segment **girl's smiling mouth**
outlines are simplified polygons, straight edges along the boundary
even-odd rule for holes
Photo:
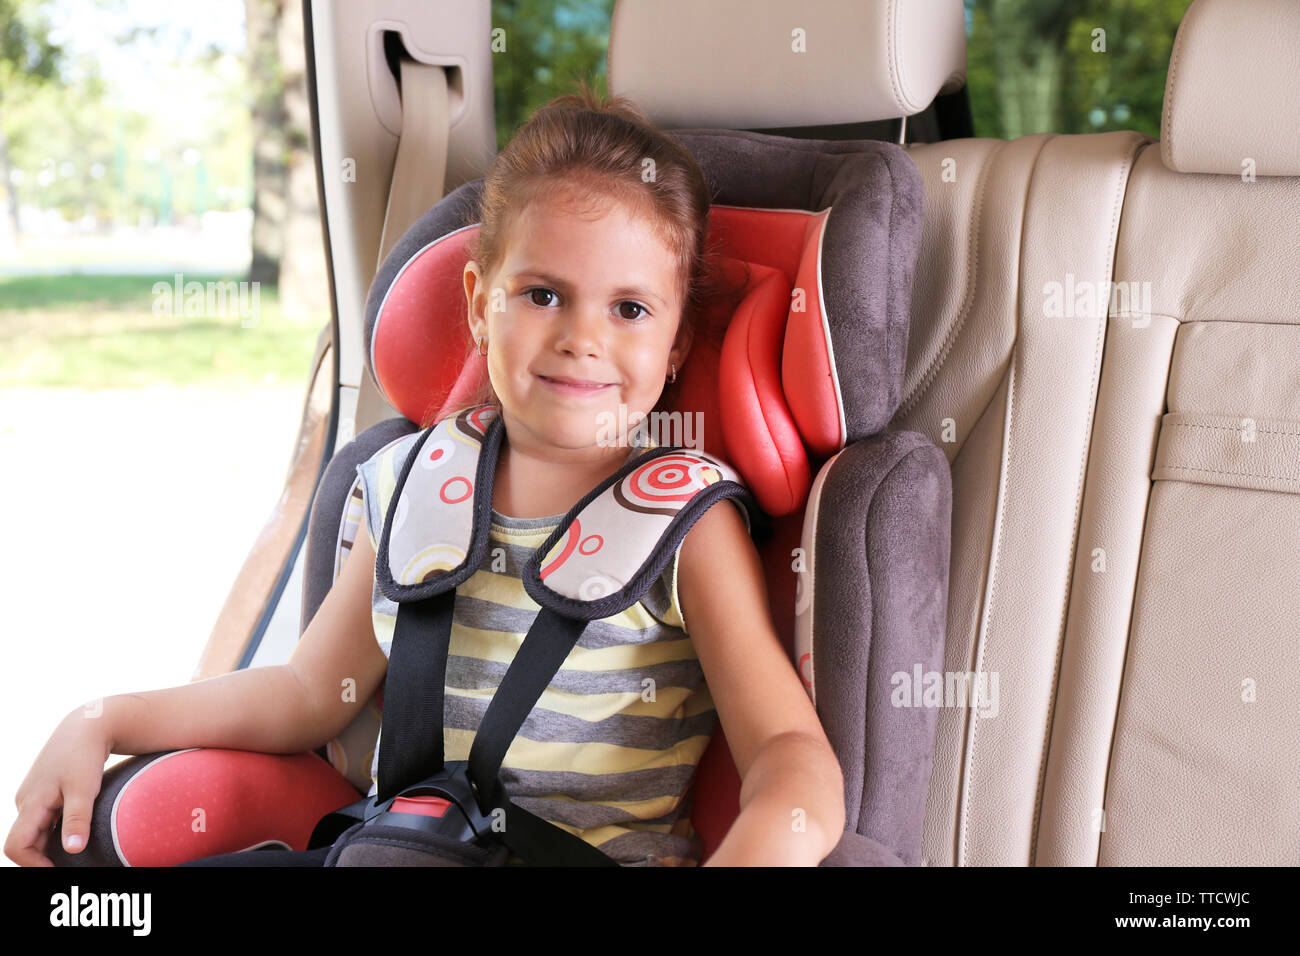
[[[539,379],[551,389],[562,394],[579,395],[591,395],[601,392],[605,389],[611,387],[611,383],[585,383],[580,380],[556,378],[552,378],[542,375],[537,375]]]

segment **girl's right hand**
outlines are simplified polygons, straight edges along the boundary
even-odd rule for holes
[[[5,842],[4,854],[20,866],[54,866],[44,852],[61,808],[63,818],[62,833],[65,850],[70,853],[81,853],[88,841],[93,804],[101,786],[105,763],[111,753],[111,743],[103,721],[87,715],[86,708],[77,708],[66,716],[48,740],[18,790],[15,802],[20,812]]]

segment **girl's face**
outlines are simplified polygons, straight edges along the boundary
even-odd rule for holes
[[[467,262],[463,275],[473,338],[488,338],[488,369],[513,446],[530,446],[536,451],[568,449],[591,461],[626,456],[596,451],[596,447],[625,447],[626,433],[618,429],[649,413],[658,401],[673,362],[680,371],[690,343],[677,341],[682,307],[676,261],[669,247],[624,204],[608,200],[593,210],[555,199],[540,199],[529,204],[516,219],[500,268],[485,280],[476,261]],[[600,387],[565,386],[555,380],[597,383]]]

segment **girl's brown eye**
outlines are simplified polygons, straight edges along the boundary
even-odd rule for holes
[[[625,313],[622,316],[630,321],[640,321],[645,314],[647,314],[647,310],[638,303],[631,301],[627,301],[620,304],[621,307],[631,306],[638,310],[638,314],[630,316]]]
[[[537,287],[526,291],[525,294],[534,305],[543,306],[550,304],[548,303],[537,302],[534,296],[539,293],[549,296],[554,296],[554,292],[543,287]]]

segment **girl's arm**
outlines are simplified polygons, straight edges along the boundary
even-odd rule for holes
[[[773,627],[760,559],[735,505],[711,508],[691,529],[682,546],[678,570],[678,594],[688,631],[705,675],[742,782],[739,817],[709,861],[709,865],[817,865],[837,846],[846,825],[842,771],[810,700]]]
[[[319,734],[306,705],[306,692],[287,665],[252,667],[179,686],[114,696],[102,700],[102,715],[109,753],[132,755],[200,747],[290,754],[312,749],[321,743],[312,743]],[[81,709],[84,721],[94,721],[93,704]]]

